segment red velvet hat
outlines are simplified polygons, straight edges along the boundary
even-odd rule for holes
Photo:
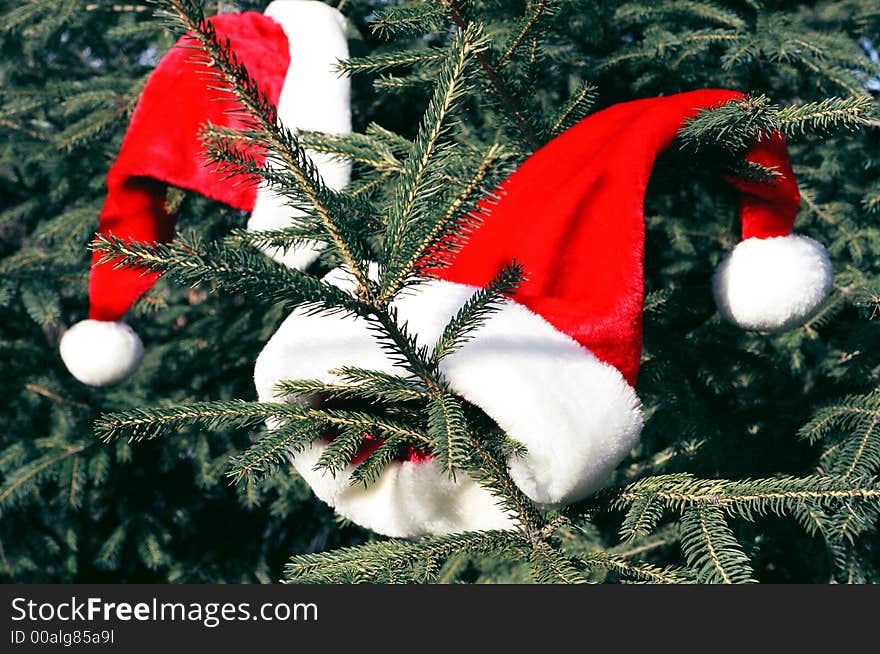
[[[530,157],[498,190],[499,201],[483,204],[487,215],[448,267],[433,270],[434,277],[395,303],[401,318],[424,346],[433,346],[447,322],[477,289],[484,286],[512,259],[524,265],[527,279],[517,292],[464,346],[440,362],[452,390],[481,408],[528,451],[509,461],[511,475],[520,488],[539,505],[552,507],[578,500],[599,487],[637,441],[644,420],[634,388],[641,354],[644,287],[644,196],[657,155],[670,145],[683,123],[700,111],[744,96],[728,90],[705,90],[618,104],[585,119]],[[800,198],[782,136],[776,135],[753,145],[746,159],[777,169],[782,176],[771,183],[729,180],[741,193],[742,240],[721,264],[714,278],[715,298],[723,317],[747,329],[771,331],[794,326],[813,315],[831,288],[832,270],[825,248],[811,239],[791,233]],[[357,523],[387,535],[402,536],[509,527],[511,522],[487,491],[463,474],[449,480],[435,460],[412,455],[390,464],[370,488],[349,484],[352,468],[334,476],[315,470],[314,464],[328,444],[322,441],[293,456],[293,463],[320,498]],[[260,401],[278,401],[274,384],[283,379],[320,379],[334,384],[340,381],[331,371],[347,365],[405,374],[384,352],[362,318],[316,315],[298,309],[288,317],[257,359],[255,379]],[[353,287],[350,275],[337,269],[326,280],[343,288]]]
[[[107,194],[97,232],[144,243],[167,242],[173,235],[176,217],[165,210],[165,192],[169,185],[193,191],[249,213],[248,229],[275,229],[288,226],[299,213],[268,187],[231,183],[205,163],[199,133],[205,124],[241,129],[242,123],[229,108],[234,96],[213,89],[210,73],[203,64],[193,61],[191,36],[184,36],[163,58],[149,78],[136,107],[117,158],[107,176]],[[349,79],[334,70],[338,60],[348,58],[345,19],[337,10],[321,2],[306,0],[276,0],[262,13],[220,14],[210,19],[219,37],[230,41],[233,50],[275,106],[285,127],[336,133],[351,132]],[[134,302],[152,286],[158,276],[133,269],[115,269],[111,263],[99,264],[102,254],[93,255],[89,289],[90,317],[67,330],[61,342],[61,355],[70,372],[83,383],[101,385],[117,382],[135,370],[143,353],[140,339],[122,319]],[[351,165],[320,153],[310,153],[326,185],[339,190],[348,183]],[[287,251],[267,251],[269,255],[291,267],[304,267],[317,256],[317,248],[306,244]]]

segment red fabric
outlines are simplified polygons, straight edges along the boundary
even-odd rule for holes
[[[384,438],[379,437],[366,433],[357,453],[352,458],[350,462],[352,466],[357,466],[362,463],[371,455],[385,442]],[[405,445],[394,459],[401,461],[420,462],[430,460],[433,456],[424,450],[411,445]],[[327,442],[331,442],[333,438],[326,438]]]
[[[164,204],[166,185],[171,185],[196,192],[241,210],[250,211],[254,206],[256,191],[253,185],[227,180],[204,164],[199,132],[205,123],[234,128],[242,127],[241,121],[229,113],[232,95],[208,88],[215,85],[206,66],[193,62],[192,37],[184,36],[164,57],[150,77],[135,109],[119,154],[107,177],[108,194],[100,218],[98,233],[146,243],[169,241],[174,233],[175,217],[166,212]],[[272,102],[277,103],[290,62],[289,45],[281,26],[270,18],[253,11],[239,14],[221,14],[210,19],[221,39],[228,38],[236,54]],[[96,264],[102,255],[95,253],[90,278],[90,318],[100,320],[119,320],[130,307],[154,282],[157,276],[132,269],[113,269],[112,264]]]
[[[501,199],[495,204],[486,201],[481,207],[488,215],[448,266],[428,271],[441,279],[478,286],[486,285],[502,266],[514,259],[523,265],[528,277],[517,292],[516,299],[593,352],[598,358],[617,367],[632,386],[636,382],[642,342],[644,231],[643,203],[647,186],[657,155],[671,144],[682,124],[701,110],[744,96],[730,90],[702,90],[619,104],[588,117],[532,155],[499,189]],[[741,214],[743,238],[787,235],[791,230],[799,197],[782,136],[755,144],[746,158],[776,167],[786,176],[772,184],[733,182],[743,193]]]
[[[738,180],[728,180],[743,193],[741,203],[741,211],[740,215],[743,239],[755,237],[764,238],[788,235],[791,231],[800,200],[799,192],[791,164],[787,155],[784,137],[775,134],[769,139],[756,143],[750,150],[745,159],[769,167],[775,167],[781,175],[775,184]]]

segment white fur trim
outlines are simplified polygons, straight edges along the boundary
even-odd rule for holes
[[[543,506],[553,506],[576,501],[599,487],[636,442],[642,426],[642,413],[637,395],[615,368],[599,361],[594,355],[523,306],[509,301],[462,348],[442,361],[443,372],[456,392],[482,408],[529,451],[509,462],[512,478],[527,495]],[[488,492],[467,477],[452,485],[433,462],[392,463],[372,488],[348,487],[349,470],[335,478],[311,470],[322,445],[317,443],[313,451],[292,457],[296,468],[314,488],[317,495],[357,523],[387,535],[404,536],[513,526]],[[307,315],[297,309],[287,318],[259,356],[254,373],[260,401],[275,401],[274,386],[278,380],[310,378],[338,382],[328,371],[344,364],[399,373],[360,318]],[[395,303],[401,319],[423,345],[433,345],[448,320],[477,289],[469,286],[441,281],[429,281]],[[345,277],[333,272],[325,279],[339,286],[347,286]]]
[[[719,266],[713,278],[713,288],[716,304],[723,317],[743,328],[768,332],[785,330],[803,323],[817,311],[829,293],[833,280],[833,269],[826,250],[821,244],[810,238],[794,234],[786,236],[767,238],[750,238],[739,242]]]
[[[334,70],[338,60],[348,58],[345,17],[331,6],[314,0],[275,0],[263,12],[280,25],[288,39],[291,61],[278,102],[279,118],[291,130],[309,130],[335,134],[351,133],[350,79]],[[290,226],[293,218],[302,215],[300,211],[287,205],[285,198],[262,184],[258,189],[255,204],[247,227],[251,230],[272,230]],[[326,154],[307,151],[326,185],[335,191],[344,188],[350,180],[351,163]],[[285,251],[279,248],[265,248],[264,252],[273,259],[291,268],[303,269],[319,255],[319,244],[303,242]]]
[[[434,460],[418,462],[395,462],[389,465],[372,485],[366,488],[362,485],[352,486],[350,482],[352,467],[334,476],[315,470],[315,464],[326,447],[325,443],[316,443],[293,458],[294,465],[313,490],[318,498],[335,508],[339,514],[347,517],[364,527],[391,537],[414,537],[426,534],[444,534],[465,531],[513,528],[514,523],[497,505],[494,497],[478,484],[468,477],[453,482]]]
[[[453,484],[434,462],[395,462],[386,467],[378,480],[368,488],[350,485],[352,466],[334,476],[313,467],[326,446],[323,442],[316,442],[312,447],[292,457],[293,465],[315,492],[316,496],[336,509],[338,513],[369,529],[392,537],[410,537],[430,533],[441,533],[490,528],[512,528],[513,523],[496,504],[491,494],[468,477]],[[278,401],[274,387],[278,381],[286,379],[318,379],[332,384],[341,381],[329,370],[349,365],[388,372],[399,372],[374,340],[361,319],[350,316],[324,316],[308,315],[296,309],[282,324],[259,355],[255,367],[255,382],[259,401]]]
[[[72,375],[81,382],[93,386],[102,386],[115,383],[125,378],[137,368],[143,355],[143,347],[140,339],[130,326],[123,322],[98,321],[89,319],[77,323],[65,332],[60,343],[60,353],[63,361]]]

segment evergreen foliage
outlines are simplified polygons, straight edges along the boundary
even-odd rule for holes
[[[333,1],[349,17],[352,58],[338,65],[354,77],[355,134],[346,137],[289,132],[228,45],[215,37],[197,0],[145,2],[3,0],[0,4],[0,305],[0,391],[0,578],[6,581],[583,582],[701,583],[875,581],[880,577],[880,354],[877,344],[880,308],[880,117],[866,82],[879,73],[860,40],[880,37],[880,15],[873,0],[807,2],[530,0]],[[586,115],[616,102],[706,87],[746,89],[749,97],[703,113],[688,123],[656,167],[647,201],[645,346],[638,388],[648,419],[640,442],[601,493],[559,512],[543,513],[511,482],[504,460],[522,448],[450,389],[437,364],[467,340],[529,272],[513,260],[452,319],[434,347],[420,347],[390,303],[401,293],[417,293],[425,262],[441,266],[479,220],[476,204],[533,151]],[[180,209],[182,236],[169,245],[136,246],[106,237],[91,243],[109,258],[163,272],[163,280],[137,304],[133,321],[150,346],[140,371],[117,388],[87,389],[68,376],[56,352],[61,330],[85,315],[89,245],[104,191],[104,178],[145,79],[160,56],[184,30],[193,32],[220,85],[235,94],[247,128],[241,132],[205,127],[206,154],[223,172],[264,180],[306,212],[296,225],[266,235],[245,232],[240,213],[173,188],[166,201]],[[730,227],[737,196],[720,182],[752,140],[775,130],[786,134],[803,196],[797,228],[827,244],[837,269],[833,293],[821,312],[798,329],[775,337],[741,331],[720,321],[707,286],[712,270],[737,239]],[[468,533],[406,541],[380,538],[337,519],[293,472],[284,453],[311,443],[330,428],[338,435],[317,464],[330,472],[344,468],[369,433],[386,441],[357,467],[352,483],[370,485],[403,446],[437,456],[449,476],[472,475],[517,516],[518,531]],[[405,376],[345,367],[340,385],[293,379],[280,385],[290,395],[320,394],[326,401],[318,407],[255,403],[251,370],[261,348],[294,306],[364,317]],[[289,271],[261,255],[255,245],[287,245],[298,238],[326,244],[320,260],[306,272]],[[345,192],[328,190],[303,151],[308,148],[352,159],[356,176]],[[341,264],[357,285],[350,294],[320,281],[323,273]],[[262,9],[264,2],[211,2],[203,11]],[[244,154],[243,143],[267,153],[265,166]]]

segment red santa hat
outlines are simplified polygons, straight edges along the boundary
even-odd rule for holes
[[[167,185],[193,191],[249,213],[248,229],[275,229],[288,226],[299,212],[268,187],[231,182],[205,164],[199,132],[206,123],[237,129],[244,125],[229,108],[234,96],[212,88],[212,78],[204,64],[193,60],[191,36],[184,36],[163,58],[149,78],[134,111],[119,154],[107,177],[107,195],[97,233],[145,243],[166,242],[172,238],[177,216],[168,213],[164,204]],[[277,106],[279,118],[287,128],[342,134],[351,132],[349,80],[334,69],[338,60],[348,58],[345,19],[337,10],[321,2],[308,0],[276,0],[262,13],[220,14],[210,19],[220,39],[228,39],[233,50],[266,95]],[[158,275],[134,269],[114,269],[112,263],[99,264],[102,254],[93,255],[89,287],[90,317],[65,332],[60,345],[61,355],[72,375],[88,385],[105,385],[121,380],[138,367],[143,349],[138,335],[121,319],[137,299],[152,286]],[[320,153],[309,153],[326,185],[339,190],[349,182],[350,164]],[[288,266],[302,268],[317,256],[318,247],[304,243],[291,250],[266,250],[269,255]]]
[[[478,288],[485,286],[503,266],[514,260],[522,264],[528,277],[516,293],[463,347],[441,361],[442,370],[453,391],[482,409],[512,437],[527,446],[527,454],[509,459],[510,475],[527,496],[545,508],[573,502],[596,490],[636,443],[644,420],[635,387],[642,345],[644,234],[643,202],[648,181],[658,154],[670,145],[683,123],[700,111],[743,96],[728,90],[705,90],[619,104],[587,118],[539,150],[499,187],[500,200],[483,204],[486,215],[448,267],[433,270],[433,278],[395,302],[400,317],[423,346],[433,346],[446,323]],[[741,193],[742,240],[720,265],[714,279],[715,298],[723,317],[747,329],[773,331],[799,324],[815,312],[831,288],[832,270],[825,248],[811,239],[791,233],[800,198],[782,135],[774,135],[754,144],[746,159],[774,168],[782,175],[771,182],[729,180]],[[512,526],[512,522],[488,491],[463,474],[452,481],[432,458],[406,453],[367,488],[349,483],[353,466],[335,476],[314,467],[328,443],[320,440],[291,459],[318,496],[354,522],[384,534],[401,537]],[[352,366],[405,374],[384,352],[362,318],[315,315],[295,309],[267,344],[256,362],[255,381],[260,401],[281,401],[274,384],[283,379],[317,379],[339,384],[332,370]],[[342,288],[353,288],[351,276],[339,269],[325,279]]]

